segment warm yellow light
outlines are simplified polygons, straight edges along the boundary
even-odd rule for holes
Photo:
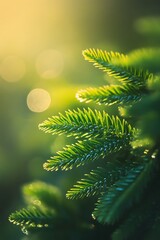
[[[30,110],[34,112],[42,112],[48,109],[49,106],[51,102],[51,98],[49,94],[46,90],[38,88],[37,89],[33,89],[32,92],[31,90],[27,97],[27,105]]]
[[[8,56],[1,62],[0,67],[0,74],[3,79],[8,82],[16,82],[23,78],[26,72],[26,66],[24,62],[20,57],[16,56]]]
[[[37,71],[42,78],[48,79],[52,79],[58,77],[61,73],[63,69],[63,59],[62,55],[59,51],[52,49],[48,49],[41,53],[37,58],[36,65]]]

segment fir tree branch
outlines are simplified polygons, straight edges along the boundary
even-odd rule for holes
[[[113,116],[109,116],[105,111],[102,112],[95,110],[94,111],[89,108],[81,110],[79,109],[71,111],[71,110],[66,111],[64,115],[60,113],[59,116],[54,116],[45,121],[39,125],[39,128],[47,133],[58,134],[66,133],[68,137],[69,136],[84,137],[88,138],[91,137],[98,137],[106,135],[114,134],[122,136],[123,135],[134,134],[136,130],[129,125],[126,120],[121,120],[117,117]]]
[[[97,88],[90,88],[83,90],[78,91],[76,95],[77,99],[81,102],[87,102],[85,103],[92,102],[92,101],[99,104],[111,105],[117,103],[121,104],[133,102],[137,102],[137,101],[141,100],[142,96],[145,94],[144,89],[138,88],[136,86],[129,84],[125,85],[109,85]]]
[[[148,71],[141,70],[130,66],[127,66],[128,56],[115,52],[108,52],[97,49],[98,50],[92,49],[88,49],[83,51],[83,55],[86,61],[87,60],[93,63],[94,66],[106,72],[110,76],[112,76],[120,81],[120,82],[125,83],[135,84],[138,86],[145,86],[145,83],[147,79],[148,79],[150,75]],[[121,62],[126,63],[122,65]]]
[[[112,235],[112,239],[115,240],[120,240],[135,239],[138,234],[139,238],[147,240],[154,239],[158,239],[152,236],[156,236],[156,234],[154,234],[156,230],[154,227],[158,221],[160,212],[159,199],[160,201],[159,193],[157,192],[157,188],[156,181],[153,182],[155,183],[153,187],[148,189],[149,191],[152,190],[152,194],[149,194],[149,196],[147,192],[143,199],[144,203],[145,204],[139,204],[135,206],[132,209],[124,220],[118,227]]]
[[[91,196],[99,194],[105,192],[117,181],[123,176],[125,176],[128,172],[135,164],[132,162],[126,163],[125,165],[117,161],[113,162],[110,162],[106,164],[106,168],[99,167],[95,170],[92,170],[89,174],[85,174],[85,178],[77,182],[66,194],[67,198],[72,199],[82,198]]]
[[[132,169],[127,176],[123,177],[111,187],[111,189],[100,198],[95,209],[94,214],[98,221],[102,223],[107,223],[105,222],[112,224],[116,222],[124,213],[127,209],[131,207],[133,203],[137,202],[139,200],[150,181],[151,181],[153,173],[155,170],[155,164],[153,161],[149,161],[146,165],[144,164],[139,165],[139,166]]]
[[[68,170],[73,168],[74,166],[78,167],[90,162],[94,161],[100,158],[104,158],[106,155],[110,153],[119,151],[123,146],[123,148],[127,148],[131,147],[129,145],[130,137],[119,137],[112,135],[106,138],[96,139],[91,139],[82,141],[78,141],[77,143],[70,145],[63,149],[63,151],[59,151],[56,156],[53,157],[44,164],[44,169],[48,170],[49,171],[56,171],[60,169],[64,170]]]
[[[48,209],[35,207],[31,206],[33,207],[24,208],[11,214],[9,217],[9,221],[13,223],[14,224],[19,225],[22,227],[31,228],[29,227],[35,228],[35,227],[37,228],[53,226],[56,216],[56,214],[54,210]]]

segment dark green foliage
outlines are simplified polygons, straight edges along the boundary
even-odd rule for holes
[[[11,214],[9,220],[14,224],[19,225],[27,230],[29,228],[34,228],[38,227],[39,228],[44,227],[48,227],[53,226],[54,222],[54,221],[56,218],[57,217],[54,211],[50,209],[43,209],[36,207],[32,207],[25,209],[21,209],[21,210]]]
[[[137,164],[133,162],[129,162],[125,164],[121,164],[121,163],[117,161],[113,163],[111,162],[110,162],[106,164],[105,168],[99,167],[97,169],[93,170],[88,174],[85,174],[85,178],[80,181],[78,181],[76,185],[68,191],[66,195],[68,199],[81,198],[96,195],[104,192],[108,189],[117,181],[123,176],[124,176],[128,173],[129,169],[133,168],[133,166]]]
[[[82,231],[86,232],[91,228],[91,224],[85,222],[85,219],[79,220],[77,217],[78,212],[72,204],[72,206],[66,201],[62,197],[62,193],[54,186],[41,182],[34,182],[24,186],[22,190],[23,190],[23,195],[27,205],[27,207],[23,208],[18,211],[16,211],[9,216],[9,221],[16,225],[20,226],[25,234],[30,234],[36,232],[34,231],[40,232],[45,229],[46,233],[51,231],[55,234],[52,235],[57,237],[57,239],[61,239],[61,229],[63,228],[64,233],[69,235],[72,228],[76,231]]]
[[[152,185],[147,189],[152,193],[146,192],[146,193],[142,199],[142,201],[140,205],[134,206],[127,217],[119,226],[113,234],[112,237],[113,240],[134,239],[138,234],[138,238],[147,240],[151,240],[151,239],[155,240],[159,238],[159,230],[156,225],[159,225],[160,205],[159,206],[160,196],[157,192],[157,187],[159,186],[159,183],[158,183]]]
[[[88,102],[92,101],[99,104],[103,104],[107,105],[118,104],[119,112],[121,116],[110,116],[105,110],[101,111],[88,109],[69,110],[64,113],[50,118],[39,125],[40,129],[48,133],[55,134],[66,134],[68,137],[73,136],[78,141],[65,147],[44,164],[44,168],[49,171],[68,170],[89,164],[94,168],[72,187],[66,194],[67,198],[74,199],[89,197],[93,196],[96,203],[92,215],[93,219],[88,219],[88,226],[94,223],[94,232],[98,233],[98,224],[104,224],[103,231],[108,227],[111,228],[112,236],[112,240],[153,239],[160,239],[160,233],[159,229],[160,221],[160,203],[159,184],[160,134],[159,126],[160,118],[160,112],[159,108],[160,104],[160,78],[157,74],[158,68],[153,66],[147,71],[148,63],[152,61],[151,56],[157,56],[153,61],[157,63],[160,59],[158,55],[160,51],[150,50],[150,55],[146,54],[148,50],[139,51],[127,55],[99,50],[90,49],[83,52],[85,59],[104,71],[110,76],[116,78],[119,85],[108,85],[97,88],[92,88],[81,90],[77,93],[77,98],[81,101]],[[56,225],[61,216],[63,224],[66,220],[70,222],[69,218],[63,218],[63,214],[66,210],[67,206],[62,204],[62,198],[56,193],[55,188],[36,185],[24,192],[28,203],[35,207],[32,210],[27,208],[14,213],[10,217],[10,221],[26,228],[42,226],[42,227]],[[72,221],[76,221],[75,215],[69,210]],[[42,204],[36,205],[36,198]],[[120,109],[119,104],[124,104]]]
[[[71,169],[75,166],[78,167],[87,163],[90,162],[97,160],[100,158],[104,158],[106,155],[110,153],[119,151],[122,147],[123,144],[124,148],[128,148],[129,146],[129,138],[124,138],[115,136],[110,136],[105,139],[97,139],[99,138],[88,140],[80,141],[75,144],[68,146],[62,151],[57,152],[58,155],[53,157],[52,159],[47,161],[44,165],[45,170],[57,171],[59,168],[63,170],[67,170]]]
[[[57,211],[62,203],[62,197],[60,191],[55,187],[51,185],[43,183],[44,182],[34,182],[23,187],[23,192],[24,198],[28,206],[27,207],[15,212],[10,215],[9,220],[15,224],[20,226],[27,231],[30,229],[35,228],[52,227],[55,223],[56,220],[57,222],[58,211]]]
[[[132,206],[134,202],[138,202],[146,188],[147,185],[150,180],[152,175],[153,175],[154,167],[153,169],[154,162],[149,161],[149,163],[139,165],[128,171],[128,174],[124,177],[121,178],[114,184],[112,186],[98,201],[97,205],[94,212],[94,216],[98,219],[99,222],[106,223],[106,222],[112,224],[116,222],[121,217],[125,214],[126,209]]]
[[[78,137],[84,138],[84,141],[80,140],[76,143],[66,147],[50,160],[49,160],[44,164],[44,168],[51,171],[60,169],[65,170],[71,169],[75,166],[80,166],[85,164],[85,163],[94,161],[100,158],[104,158],[108,153],[116,152],[121,149],[123,144],[124,149],[129,147],[129,141],[132,140],[137,131],[136,129],[131,127],[126,121],[114,116],[109,116],[107,113],[98,111],[93,111],[90,109],[86,110],[84,109],[83,111],[78,109],[77,111],[67,111],[65,115],[60,114],[59,116],[53,117],[39,125],[40,129],[53,134],[58,133],[62,133],[68,131],[70,136],[72,135]]]

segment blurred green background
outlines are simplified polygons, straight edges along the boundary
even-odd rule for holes
[[[43,164],[50,155],[54,153],[62,147],[68,141],[63,137],[55,137],[45,134],[38,130],[38,124],[50,116],[54,115],[69,108],[80,106],[75,96],[77,90],[85,87],[105,84],[105,78],[100,72],[84,61],[81,54],[82,50],[91,47],[123,52],[125,53],[133,49],[149,46],[151,42],[143,35],[139,34],[135,27],[136,20],[142,17],[149,16],[158,16],[160,9],[160,4],[158,0],[156,1],[99,0],[101,1],[85,0],[78,1],[70,0],[0,0],[0,7],[0,121],[0,191],[1,195],[0,200],[0,230],[2,239],[18,239],[22,235],[18,228],[8,222],[8,218],[9,214],[20,206],[22,201],[21,192],[21,186],[26,183],[36,180],[40,180],[60,186],[63,190],[68,189],[66,177],[71,175],[71,173],[49,173],[43,170]],[[155,40],[152,45],[156,46],[158,44]]]

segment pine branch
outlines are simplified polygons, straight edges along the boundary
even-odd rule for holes
[[[83,51],[83,54],[84,58],[90,62],[92,62],[94,66],[106,72],[110,76],[112,76],[120,81],[120,82],[125,83],[135,84],[141,86],[145,86],[145,81],[149,78],[150,74],[149,75],[148,71],[140,70],[136,68],[129,66],[127,66],[128,57],[125,55],[115,52],[108,52],[97,49],[98,50],[92,49],[88,49]],[[122,65],[120,62],[126,63]]]
[[[14,224],[22,226],[20,227],[33,228],[37,228],[53,226],[56,217],[56,213],[53,210],[49,209],[33,207],[27,207],[29,208],[24,208],[11,214],[9,217],[9,221],[13,223]]]
[[[155,163],[152,162],[154,161],[150,161],[150,162],[146,164],[142,164],[132,169],[127,176],[124,177],[114,184],[112,188],[100,198],[95,209],[94,214],[98,221],[102,223],[108,223],[112,224],[116,222],[124,213],[127,209],[131,207],[133,203],[137,202],[139,200],[147,186],[151,180],[153,173],[155,169]]]
[[[124,120],[120,120],[118,117],[110,116],[104,111],[101,113],[102,112],[96,110],[94,111],[89,108],[81,110],[79,109],[71,111],[71,110],[66,111],[64,115],[60,113],[59,116],[54,116],[45,121],[39,125],[39,128],[47,133],[58,134],[66,133],[68,137],[69,136],[84,137],[88,138],[92,136],[97,137],[113,134],[122,135],[127,134],[125,135],[132,134],[136,131],[133,127],[133,130],[130,125]]]
[[[112,135],[106,138],[85,140],[83,141],[78,141],[77,143],[70,145],[63,149],[63,151],[59,151],[56,156],[53,157],[44,164],[44,169],[48,170],[49,171],[57,171],[58,169],[67,170],[71,169],[75,166],[78,167],[90,162],[97,160],[100,158],[104,158],[106,155],[110,153],[119,151],[122,147],[125,148],[129,148],[129,145],[130,137],[119,137]]]
[[[107,163],[106,168],[99,167],[95,170],[92,170],[89,174],[85,174],[85,178],[78,181],[76,185],[75,185],[66,193],[67,198],[72,199],[82,198],[91,196],[99,194],[105,192],[117,181],[123,176],[125,176],[131,168],[133,168],[134,163],[133,162],[127,163],[125,165],[117,161],[112,163],[111,162]]]
[[[78,91],[76,95],[77,99],[81,102],[87,102],[85,103],[92,102],[92,101],[99,104],[111,105],[117,103],[122,104],[126,103],[135,102],[139,101],[145,93],[143,89],[139,88],[136,86],[129,84],[125,85],[110,85],[97,88],[90,88],[83,90]]]
[[[147,193],[146,192],[147,196],[144,196],[144,204],[139,204],[133,208],[127,217],[119,226],[112,235],[112,240],[121,240],[134,239],[138,238],[147,240],[154,239],[158,239],[159,233],[157,236],[155,234],[156,230],[155,226],[158,221],[159,217],[160,209],[159,202],[160,198],[159,197],[159,193],[157,192],[157,188],[156,181],[155,181],[152,187],[152,189],[150,187],[148,191],[152,190],[152,195]]]
[[[25,185],[22,190],[23,192],[24,197],[27,203],[30,204],[39,206],[43,206],[51,208],[59,208],[60,204],[62,200],[62,197],[60,192],[59,189],[52,185],[43,183],[43,182],[38,181],[30,184]]]

